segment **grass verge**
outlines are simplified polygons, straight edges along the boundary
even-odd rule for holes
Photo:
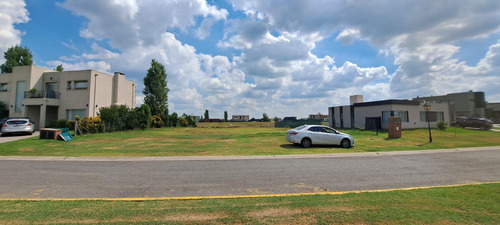
[[[331,224],[336,223],[351,224],[498,224],[500,217],[500,182],[487,184],[399,191],[355,193],[339,195],[310,195],[304,196],[221,199],[140,201],[22,201],[0,201],[0,224],[92,224],[96,223],[119,224],[222,224]]]
[[[67,142],[52,140],[41,140],[36,137],[0,144],[0,156],[137,156],[217,156],[272,155],[309,154],[390,151],[437,149],[490,146],[500,146],[500,132],[460,129],[462,128],[449,128],[445,131],[437,130],[432,131],[434,143],[428,143],[428,133],[427,129],[409,130],[404,130],[400,139],[387,139],[387,132],[381,132],[377,135],[371,131],[360,131],[344,130],[356,139],[355,148],[345,149],[334,146],[315,146],[306,149],[289,143],[285,141],[286,128],[163,128],[161,129],[135,130],[131,131],[96,134],[76,137],[73,141]]]

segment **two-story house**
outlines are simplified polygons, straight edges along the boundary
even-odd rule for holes
[[[24,66],[14,67],[12,73],[6,73],[0,74],[0,101],[4,102],[9,112],[9,117],[28,117],[34,121],[37,129],[42,128],[54,121],[62,119],[70,120],[74,120],[76,116],[84,117],[87,116],[96,116],[101,107],[108,107],[112,105],[125,105],[131,108],[135,108],[136,90],[136,83],[125,79],[125,75],[117,72],[112,75],[92,70],[64,71],[61,72],[31,65],[33,66]]]

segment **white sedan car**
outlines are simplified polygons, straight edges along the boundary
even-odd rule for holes
[[[351,135],[340,132],[332,128],[326,126],[314,125],[304,125],[287,131],[286,140],[289,142],[296,144],[300,144],[302,147],[307,148],[314,144],[323,145],[339,145],[344,148],[348,148],[354,146],[354,139]]]

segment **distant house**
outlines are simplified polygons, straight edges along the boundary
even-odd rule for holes
[[[397,116],[401,118],[402,122],[402,129],[426,128],[428,126],[427,121],[426,112],[423,107],[424,102],[415,100],[403,100],[393,99],[368,102],[358,102],[360,99],[351,99],[351,105],[341,106],[329,107],[329,124],[331,127],[346,128],[361,128],[372,129],[376,127],[379,129],[388,129],[388,125],[389,117]],[[431,109],[429,112],[429,120],[432,127],[435,127],[437,122],[441,120],[446,122],[450,122],[448,103],[441,103],[431,102]]]
[[[136,88],[136,83],[125,79],[125,75],[118,72],[112,75],[92,70],[64,71],[58,72],[54,70],[31,65],[14,67],[12,73],[6,73],[0,74],[0,101],[5,103],[9,112],[9,117],[28,117],[35,122],[36,129],[43,128],[50,123],[54,121],[63,119],[70,120],[74,120],[76,116],[82,117],[89,116],[96,116],[100,108],[115,105],[125,105],[131,108],[135,108]]]
[[[494,123],[500,123],[500,103],[487,103],[486,108],[486,117],[493,120]]]
[[[233,115],[231,121],[236,122],[248,122],[249,120],[249,115]]]
[[[449,106],[450,120],[455,121],[457,117],[486,117],[486,109],[485,92],[473,92],[472,90],[468,92],[452,93],[444,95],[437,96],[417,97],[412,100],[421,101],[429,101],[439,103],[447,103]]]
[[[309,115],[308,119],[313,120],[328,120],[328,115],[324,115],[320,113],[316,114],[313,114]]]

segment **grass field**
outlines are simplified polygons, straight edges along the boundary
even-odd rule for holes
[[[321,195],[223,199],[175,200],[141,201],[104,201],[100,200],[88,201],[0,201],[0,224],[147,224],[303,224],[463,224],[498,224],[500,217],[500,183],[412,190],[369,193],[357,193],[337,195]]]
[[[427,130],[423,129],[417,130],[404,130],[401,139],[387,139],[387,133],[383,132],[378,135],[371,131],[357,131],[347,130],[343,131],[353,135],[356,141],[356,147],[345,149],[334,146],[316,146],[306,149],[289,143],[285,141],[286,128],[163,128],[161,129],[154,129],[95,134],[84,136],[77,136],[73,141],[67,142],[52,140],[41,140],[36,137],[0,144],[0,156],[11,156],[15,155],[24,156],[188,156],[269,155],[307,154],[330,153],[365,152],[434,149],[467,147],[486,146],[500,146],[500,132],[461,129],[457,128],[450,128],[446,131],[432,130],[434,142],[429,144]]]

